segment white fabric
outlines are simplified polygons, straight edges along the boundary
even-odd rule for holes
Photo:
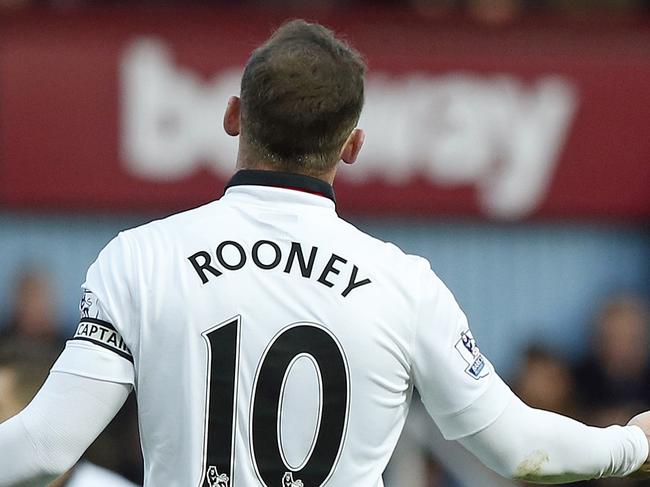
[[[32,402],[18,415],[0,425],[0,487],[41,486],[70,469],[121,408],[132,388],[128,385],[102,381],[59,372],[52,372]]]
[[[635,426],[612,426],[605,428],[590,427],[566,417],[546,411],[530,408],[510,392],[509,405],[501,416],[492,424],[476,434],[460,439],[459,442],[481,460],[485,465],[506,477],[542,483],[554,484],[614,476],[625,476],[638,470],[648,457],[648,442],[642,430]]]
[[[41,453],[25,427],[23,417],[19,415],[0,424],[0,487],[42,487],[57,477],[59,473],[53,470],[47,461],[43,459]]]
[[[235,484],[258,485],[260,481],[251,453],[251,402],[257,371],[267,347],[289,325],[304,322],[314,323],[335,337],[347,360],[350,396],[344,447],[327,485],[381,486],[381,475],[404,425],[414,384],[419,388],[432,416],[454,436],[470,434],[495,420],[505,406],[492,391],[502,387],[489,363],[482,358],[477,348],[462,347],[463,334],[469,332],[466,319],[449,291],[422,258],[405,255],[396,247],[368,236],[338,217],[332,201],[322,196],[273,187],[239,186],[230,189],[220,201],[122,233],[105,248],[88,272],[84,286],[101,304],[103,318],[118,330],[133,356],[146,470],[145,485],[184,486],[198,484],[208,469],[204,459],[208,357],[204,332],[239,316],[241,321],[233,478]],[[282,442],[287,464],[296,467],[308,453],[317,426],[320,403],[317,368],[305,358],[292,368],[283,394]],[[86,363],[89,377],[107,377],[117,368],[116,380],[124,381],[124,358],[116,356],[114,365],[91,363],[76,346],[68,348],[56,368],[80,374]],[[216,258],[218,244],[229,240],[238,242],[246,253],[246,263],[240,270],[228,270]],[[268,271],[253,263],[252,249],[261,239],[276,243],[282,252],[279,264]],[[317,248],[310,277],[303,277],[298,260],[285,272],[292,243],[299,244],[307,264],[312,248]],[[202,250],[211,256],[211,266],[223,274],[206,273],[205,284],[187,258]],[[482,401],[482,409],[471,416],[459,414],[486,394],[496,400]],[[261,262],[273,263],[274,251],[268,243],[259,254]],[[236,264],[240,257],[232,245],[222,254],[227,263]],[[467,371],[479,357],[483,362],[475,377]],[[350,284],[367,278],[372,282],[349,290]],[[333,256],[339,256],[325,276],[318,282]]]
[[[133,364],[128,361],[116,356],[110,351],[87,342],[82,341],[70,340],[66,345],[65,353],[62,353],[52,367],[52,372],[64,372],[104,381],[133,385],[135,381]]]
[[[610,427],[605,429],[589,427],[565,417],[528,407],[506,389],[500,389],[509,404],[497,420],[479,432],[461,439],[460,443],[488,466],[505,476],[546,483],[558,483],[609,476],[624,476],[637,470],[648,456],[648,443],[643,432],[637,427]],[[121,407],[130,390],[128,385],[110,383],[62,373],[52,373],[35,399],[21,414],[0,426],[0,487],[23,487],[42,486],[70,468]],[[114,475],[83,463],[73,474],[68,487],[132,485]]]
[[[66,482],[65,487],[136,487],[136,485],[128,481],[115,473],[108,470],[92,464],[88,462],[81,462],[74,470],[70,479]]]
[[[475,456],[456,441],[446,441],[438,428],[431,423],[431,419],[420,402],[415,402],[411,409],[402,438],[406,437],[416,444],[420,450],[420,454],[426,457],[429,453],[459,485],[469,487],[521,487],[518,481],[503,477],[487,467]],[[410,485],[416,486],[418,482],[414,482]],[[393,464],[393,457],[389,466]]]
[[[54,370],[122,383],[114,386],[126,396],[132,378],[137,389],[145,470],[145,486],[184,487],[194,485],[262,485],[263,475],[271,476],[266,484],[319,485],[327,478],[327,486],[382,487],[382,473],[404,425],[414,384],[418,388],[428,411],[449,438],[463,438],[485,429],[503,415],[511,394],[479,350],[468,328],[467,321],[451,294],[424,259],[406,255],[397,248],[366,235],[338,217],[331,200],[304,192],[270,187],[238,186],[214,203],[121,234],[105,248],[87,273],[81,325]],[[75,421],[56,427],[58,437],[69,428],[74,431],[75,443],[40,445],[46,454],[64,455],[66,465],[83,451],[114,413],[116,402],[96,406],[100,411],[90,418],[84,405],[78,410],[64,397],[59,397],[61,411],[53,411],[56,422],[66,406]],[[261,377],[277,379],[278,396],[268,401],[269,386],[252,396]],[[314,438],[342,440],[331,449],[309,455]],[[318,351],[299,352],[316,338],[330,345],[327,356],[317,360]],[[343,410],[342,420],[320,430],[326,408]],[[27,427],[33,435],[42,427],[46,436],[53,421],[41,418]],[[279,458],[258,464],[257,457],[280,444]],[[620,438],[602,432],[612,448],[620,448]],[[216,435],[234,425],[232,436],[211,442]],[[253,411],[261,411],[260,429],[253,428]],[[331,464],[322,465],[324,453],[331,455]],[[232,406],[235,414],[214,412]],[[326,379],[334,386],[325,398]],[[86,425],[79,429],[79,413]],[[309,330],[309,336],[291,334]],[[93,330],[83,324],[98,324]]]

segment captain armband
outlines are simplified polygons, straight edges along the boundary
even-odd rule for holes
[[[91,292],[86,290],[81,300],[80,307],[80,321],[72,340],[86,341],[107,349],[119,355],[129,361],[133,362],[133,356],[119,333],[112,324],[104,319],[96,296]]]

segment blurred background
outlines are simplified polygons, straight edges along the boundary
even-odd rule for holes
[[[529,404],[568,414],[594,425],[620,423],[650,405],[649,311],[650,273],[650,2],[641,0],[278,0],[274,1],[74,0],[0,0],[0,421],[20,410],[33,394],[78,321],[77,305],[85,272],[103,246],[119,231],[218,198],[234,168],[236,141],[222,133],[221,118],[228,95],[237,94],[241,70],[251,50],[285,19],[299,17],[324,23],[340,33],[366,56],[369,66],[366,107],[360,124],[368,134],[359,164],[344,168],[336,185],[340,215],[372,234],[428,258],[464,308],[482,349],[510,384]],[[453,443],[445,443],[415,400],[411,417],[385,477],[386,487],[494,487],[514,485],[489,473]],[[85,465],[101,465],[141,486],[142,476],[135,403],[132,399],[87,454]],[[590,486],[628,485],[624,480],[585,483]],[[88,481],[87,486],[122,485]]]

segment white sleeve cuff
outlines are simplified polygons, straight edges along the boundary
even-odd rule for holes
[[[76,341],[68,341],[64,351],[52,367],[51,372],[63,372],[93,379],[118,383],[135,385],[135,376],[134,367],[131,362],[111,351],[88,342]]]
[[[510,389],[494,372],[491,383],[485,392],[471,405],[458,412],[433,418],[446,440],[456,440],[476,433],[486,428],[498,419],[515,396]]]

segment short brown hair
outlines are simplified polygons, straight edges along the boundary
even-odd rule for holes
[[[326,172],[338,162],[340,149],[358,121],[363,106],[365,65],[359,53],[325,27],[302,20],[293,20],[278,28],[267,42],[254,51],[247,63],[241,82],[241,110],[242,136],[246,144],[254,149],[258,155],[281,170],[316,175]]]

